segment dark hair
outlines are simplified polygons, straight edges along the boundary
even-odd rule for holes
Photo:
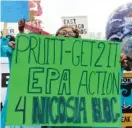
[[[24,32],[25,20],[26,19],[21,19],[20,21],[19,19],[18,25],[18,29],[20,33],[23,33]]]
[[[11,35],[6,35],[6,38],[9,38],[9,41],[15,41],[15,37]]]
[[[79,33],[79,30],[76,28],[74,28],[70,26],[63,26],[59,28],[56,33],[55,36],[58,36],[60,30],[66,28],[71,28],[74,33],[76,34],[75,38],[77,38],[81,37]]]

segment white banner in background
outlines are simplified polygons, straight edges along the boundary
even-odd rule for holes
[[[8,58],[6,57],[0,57],[0,70],[1,68],[0,73],[1,73],[0,78],[0,86],[1,84],[0,91],[0,102],[2,105],[3,106],[6,94],[8,84],[9,74],[9,67]]]
[[[6,29],[8,33],[8,35],[16,36],[17,34],[18,32],[19,34],[18,27],[18,23],[7,23],[7,29]],[[0,30],[1,31],[3,31],[4,27],[4,23],[2,22],[0,22],[0,27],[1,25]]]
[[[80,30],[80,34],[82,38],[88,38],[88,27],[87,23],[88,25],[87,20],[87,16],[74,16],[72,17],[64,17],[60,18],[62,19],[62,24],[67,26],[71,26],[79,29]]]

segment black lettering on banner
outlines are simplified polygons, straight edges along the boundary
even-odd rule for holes
[[[112,118],[112,122],[117,122],[118,118],[120,118],[121,114],[120,116],[120,113],[116,113],[114,111],[114,104],[116,107],[117,99],[114,97],[112,97],[110,102],[111,106],[111,110]],[[115,113],[115,115],[113,114]]]
[[[80,29],[80,34],[84,34],[83,29]]]
[[[19,54],[19,52],[26,52],[24,51],[28,50],[28,48],[29,48],[31,44],[30,45],[28,36],[24,35],[20,35],[17,37],[16,50],[16,55],[15,62],[17,65]],[[27,46],[26,48],[22,50],[23,49],[18,49],[21,47],[18,45],[22,45],[22,44],[21,40],[20,42],[21,38],[24,39],[28,40],[26,41],[28,42],[24,41],[29,44]]]
[[[58,122],[62,124],[66,122],[80,123],[81,122],[85,123],[89,122],[87,120],[86,100],[85,97],[76,97],[70,96],[67,100],[64,96],[56,97],[57,96],[49,97],[41,97],[41,100],[39,99],[40,97],[34,96],[32,102],[33,107],[32,110],[32,123],[35,124],[46,124],[50,122],[54,124],[57,124]],[[70,113],[69,111],[70,109]]]
[[[131,83],[132,83],[132,78],[125,78],[125,77],[121,79],[121,83],[128,83],[126,84]]]
[[[98,74],[98,78],[97,89],[97,94],[99,94],[99,91],[101,90],[99,90],[101,85],[100,84],[100,80],[102,76],[101,76],[103,72],[104,75],[104,71],[97,71],[96,73]]]
[[[91,88],[93,85],[91,83],[92,80],[94,80],[90,77],[93,77],[91,76],[96,77],[92,75],[94,74],[95,75],[96,74],[95,71],[92,71],[89,76],[89,80],[88,87],[89,93],[90,95],[94,95],[95,92],[93,91],[92,93]]]
[[[60,118],[60,123],[64,123],[66,120],[66,115],[65,117],[66,113],[66,101],[64,96],[60,96],[62,97],[59,97],[59,100],[58,111]]]
[[[113,82],[112,80],[113,76],[112,73],[109,73],[107,83],[106,90],[106,94],[110,95],[109,94],[112,92],[112,88],[113,84],[112,86]]]
[[[38,79],[40,78],[35,77],[37,74],[44,73],[44,68],[42,67],[31,67],[30,69],[29,67],[28,77],[28,81],[27,92],[30,93],[42,93],[42,87],[38,85]]]
[[[127,78],[122,78],[121,82],[124,83],[128,83],[127,80]]]
[[[64,69],[62,74],[60,82],[59,87],[58,95],[63,95],[64,94],[64,90],[66,95],[71,95],[71,89],[70,85],[71,87],[70,83],[71,79],[70,78],[70,70],[68,69]]]
[[[29,40],[29,43],[30,45],[29,45],[29,56],[28,56],[28,62],[30,64],[30,61],[31,61],[31,53],[33,53],[33,56],[36,63],[38,63],[38,61],[37,61],[37,56],[35,55],[35,49],[38,46],[38,41],[36,37],[33,36],[30,36],[30,40]],[[35,46],[33,47],[33,45]],[[34,44],[35,44],[35,45]]]
[[[45,103],[46,102],[42,101],[46,99],[45,98],[43,99],[43,96],[41,99],[41,104],[39,101],[39,97],[33,97],[33,101],[32,110],[32,123],[35,124],[39,124],[39,123],[43,124],[44,122],[44,109],[45,107],[44,108]]]
[[[72,123],[79,123],[78,120],[79,107],[79,97],[75,97],[75,109],[76,111],[75,112],[76,114],[74,118],[74,122]]]
[[[50,113],[49,110],[51,105],[50,104],[50,97],[41,97],[42,101],[41,99],[42,103],[43,106],[42,107],[44,119],[44,123],[49,123],[49,117]],[[43,109],[44,109],[44,110],[43,111]]]
[[[76,19],[65,19],[63,20],[65,25],[76,24]]]
[[[107,71],[102,72],[104,73],[104,76],[102,89],[102,94],[100,95],[105,95],[105,91],[104,93],[105,87],[104,89],[105,85],[106,77]]]
[[[112,66],[110,66],[110,62],[111,58],[110,60],[111,52],[112,51],[110,50],[115,49],[115,53],[114,62],[114,66],[115,68],[117,61],[118,63],[117,59],[117,55],[118,47],[119,43],[107,43],[109,44],[109,48],[108,59],[108,65],[107,66],[108,68]],[[116,47],[111,47],[114,45]]]
[[[85,27],[84,26],[83,24],[78,24],[78,28],[80,29]]]
[[[0,111],[2,111],[3,105],[1,101],[0,106]]]
[[[33,100],[32,107],[33,105],[32,110],[32,123],[34,124],[38,124],[42,123],[40,124],[49,123],[49,119],[50,111],[49,113],[50,105],[50,101],[49,103],[50,97],[41,97],[41,101],[39,101],[39,97],[33,97]]]
[[[109,48],[108,59],[108,65],[107,66],[108,68],[112,66],[110,66],[110,61],[111,49],[111,45],[114,43],[107,43],[109,44]]]
[[[23,119],[23,124],[25,124],[26,118],[26,96],[22,97],[21,95],[19,99],[19,100],[15,109],[15,112],[22,112],[23,114],[22,118],[23,117],[22,121]],[[23,108],[20,108],[20,105],[22,102],[23,104]],[[22,101],[23,98],[23,102]]]
[[[74,116],[75,114],[74,118],[74,122],[72,122],[78,124],[84,122],[82,123],[87,123],[88,122],[87,119],[87,113],[86,108],[87,108],[86,104],[86,100],[85,97],[75,97],[75,103],[74,101],[75,105],[75,109],[74,114],[75,112]]]
[[[85,32],[82,34],[87,34],[87,29],[82,30]]]
[[[78,66],[80,62],[80,56],[79,55],[75,55],[75,53],[78,53],[78,45],[81,46],[81,42],[79,40],[75,40],[74,44],[73,42],[72,51],[72,63],[74,66]],[[77,60],[75,64],[75,57],[77,58],[76,61]]]
[[[85,52],[84,51],[84,46],[85,48],[84,43],[90,43],[88,41],[84,40],[82,40],[81,51],[81,66],[88,66],[88,64],[83,64],[83,59],[84,61],[86,57],[83,57],[83,56]]]
[[[10,73],[2,73],[2,83],[1,87],[7,87],[8,86],[8,82]]]
[[[41,38],[39,38],[39,48],[38,48],[38,64],[42,65],[45,64],[46,48],[45,48],[45,41],[43,41],[42,43]],[[40,56],[43,55],[43,59],[40,59],[41,57]],[[43,48],[44,47],[44,49],[42,49],[42,51],[41,51],[41,48]],[[40,60],[42,60],[43,62],[40,62]],[[41,52],[41,55],[40,55]],[[43,54],[42,53],[43,52]],[[43,46],[44,45],[44,46]],[[43,47],[42,46],[43,46]]]
[[[104,122],[102,119],[102,113],[101,109],[100,98],[92,98],[92,112],[93,122]]]
[[[90,66],[92,66],[93,58],[93,54],[94,52],[93,47],[95,43],[96,42],[91,41],[90,44],[91,42],[91,47],[90,60]]]
[[[106,85],[106,94],[110,95],[111,94],[115,94],[119,95],[120,86],[119,82],[120,84],[120,72],[116,73],[117,75],[117,79],[115,73],[114,72],[110,72],[108,75],[108,77]]]
[[[83,123],[87,123],[87,114],[86,107],[87,109],[86,104],[85,97],[80,97],[79,111],[78,114],[77,119],[78,121],[76,122],[81,123],[81,118],[82,120],[81,115],[81,111],[83,114],[82,113],[83,117]]]
[[[59,40],[55,38],[44,38],[43,41],[40,37],[39,39],[39,43],[38,46],[39,44],[38,49],[38,64],[45,65],[43,64],[48,64],[52,63],[55,64],[55,59],[56,51],[55,46],[56,42],[54,42]],[[51,43],[53,46],[53,50],[52,48],[53,52],[53,58],[51,63],[50,58],[50,41],[54,41]],[[62,45],[61,43],[60,45]],[[41,61],[43,62],[40,62]]]
[[[111,108],[109,107],[111,107],[109,103],[109,99],[107,98],[103,98],[102,101],[103,105],[103,109],[104,117],[105,122],[111,122],[112,121],[111,112]]]
[[[60,56],[60,65],[62,65],[63,59],[62,61],[63,55],[63,46],[65,39],[59,39],[61,43]]]
[[[122,122],[127,122],[128,123],[132,122],[132,117],[130,116],[123,116],[122,118]]]
[[[114,116],[114,104],[116,107],[116,98],[114,97],[110,98],[112,99],[104,98],[100,99],[102,98],[92,98],[92,105],[93,113],[92,111],[93,117],[93,122],[116,122],[120,117],[120,113],[116,113]],[[101,103],[103,106],[103,112],[102,114],[101,107]],[[101,101],[102,99],[102,103]]]
[[[81,77],[78,90],[77,94],[79,95],[80,89],[82,86],[86,87],[86,91],[88,95],[88,92],[87,81],[87,77],[88,71],[83,71]]]
[[[72,23],[76,24],[76,19],[73,19],[74,22]]]
[[[102,50],[99,56],[96,61],[94,66],[97,67],[102,67],[104,65],[99,65],[98,63],[100,59],[101,59],[105,49],[105,43],[104,42],[100,42],[98,45],[99,50],[101,48]],[[101,47],[101,46],[102,46],[103,47]]]
[[[55,108],[57,108],[59,108],[58,103],[59,105],[59,101],[57,97],[55,96],[53,96],[50,101],[49,109],[49,113],[50,119],[52,123],[57,124],[59,121],[59,113],[58,109],[57,110],[57,116],[56,114],[54,118],[54,112],[53,108],[54,104],[58,106]]]
[[[66,19],[63,20],[64,24],[65,26],[66,24]]]
[[[10,29],[10,34],[14,34],[14,29]]]
[[[46,94],[51,94],[51,82],[55,81],[56,80],[60,77],[60,74],[58,70],[53,68],[49,68],[47,69],[46,82]]]
[[[85,97],[74,97],[72,96],[70,97],[66,100],[64,96],[58,97],[54,96],[52,97],[41,97],[41,102],[39,102],[39,97],[33,97],[33,101],[32,118],[32,123],[35,124],[42,124],[49,123],[49,121],[54,124],[56,124],[59,122],[62,124],[67,122],[72,123],[72,122],[76,124],[81,123],[88,123],[87,116],[87,110],[86,101]],[[114,111],[114,107],[115,107],[117,102],[115,97],[110,98],[112,99],[106,98],[92,98],[91,104],[92,102],[92,107],[93,113],[92,111],[93,122],[99,123],[106,122],[116,122],[118,121],[120,117],[120,113],[117,112],[116,114]]]
[[[72,96],[70,96],[67,101],[67,105],[66,103],[67,109],[67,113],[66,111],[67,115],[67,122],[70,123],[74,122],[74,117],[76,116],[75,105],[73,107],[72,102],[74,102],[74,97]],[[69,117],[68,112],[68,107],[71,111],[70,110],[70,115],[72,110],[72,114],[73,113],[71,117]]]
[[[49,64],[49,51],[50,53],[49,48],[49,38],[45,38],[44,41],[44,52],[45,50],[44,57],[44,62],[45,64]]]

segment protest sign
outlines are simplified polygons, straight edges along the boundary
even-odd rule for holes
[[[18,32],[19,34],[18,27],[18,23],[7,23],[1,23],[1,26],[0,31],[2,32],[1,35],[3,33],[5,35],[9,35],[16,36],[17,34]],[[5,30],[5,26],[4,28],[5,24],[7,25],[7,26]]]
[[[121,81],[121,85],[122,93],[121,92],[122,96],[122,113],[123,111],[122,124],[124,126],[132,126],[132,72],[125,72],[123,77]]]
[[[21,1],[23,0],[18,1],[14,0],[16,1],[12,0],[2,0],[1,3],[1,22],[17,22],[21,19],[23,18],[27,20],[29,20],[29,12],[28,1]]]
[[[112,42],[104,41],[81,39],[71,38],[55,37],[45,36],[34,34],[18,34],[16,41],[16,48],[13,53],[11,73],[10,80],[9,95],[9,99],[7,115],[7,125],[25,125],[32,126],[30,125],[65,126],[93,126],[110,127],[121,126],[121,118],[122,114],[120,108],[120,49],[120,44]],[[15,118],[11,118],[13,114]]]
[[[88,37],[88,31],[87,20],[87,16],[75,16],[71,17],[62,17],[62,24],[67,26],[71,26],[75,28],[78,28],[80,32],[81,37],[86,38]]]
[[[26,21],[25,24],[24,29],[24,33],[38,33],[42,35],[49,35],[51,34],[43,30],[40,23],[42,22],[39,20],[35,20],[33,21]]]
[[[8,84],[9,74],[9,67],[8,58],[6,57],[0,57],[0,64],[1,68],[0,73],[0,82],[1,88],[0,86],[0,91],[1,99],[0,97],[1,108],[4,104],[4,103],[6,95],[7,88]]]

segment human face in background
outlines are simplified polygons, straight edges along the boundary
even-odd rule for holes
[[[70,37],[76,37],[76,33],[74,32],[73,32],[72,28],[68,27],[64,28],[63,28],[60,30],[59,31],[57,36]]]

